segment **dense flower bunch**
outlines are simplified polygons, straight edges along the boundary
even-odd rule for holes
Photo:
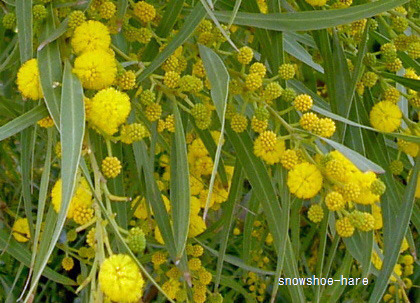
[[[223,13],[204,16],[204,11],[234,10],[234,4],[190,1],[38,0],[27,6],[31,18],[8,0],[3,5],[1,33],[10,46],[0,46],[0,81],[1,119],[18,117],[0,130],[0,160],[0,249],[0,272],[15,273],[13,257],[30,268],[31,294],[39,301],[63,301],[67,296],[82,302],[242,302],[319,302],[337,292],[331,288],[286,287],[278,292],[275,277],[310,277],[314,275],[365,277],[377,282],[385,263],[389,268],[387,249],[394,244],[393,230],[405,225],[402,245],[380,295],[386,303],[415,298],[419,207],[411,201],[420,198],[419,147],[420,70],[419,0],[413,0],[385,11],[374,6],[375,1],[329,0],[282,1],[280,8],[265,0],[239,4],[237,19]],[[342,299],[364,301],[377,289],[369,285],[343,292]],[[265,24],[268,13],[285,13],[301,21],[296,32],[281,20]],[[334,27],[327,28],[302,11],[329,16]],[[350,7],[361,15],[345,25],[338,17]],[[372,18],[357,7],[363,5],[379,10]],[[18,280],[6,278],[4,289],[14,288]],[[244,12],[259,14],[248,25]],[[408,209],[413,212],[413,228],[409,227]],[[44,287],[39,296],[33,287],[39,283]],[[9,137],[23,130],[22,136],[13,141]],[[71,105],[81,111],[62,112]],[[55,283],[38,280],[41,274]],[[0,302],[8,295],[0,290]],[[405,216],[401,223],[393,216]],[[280,23],[281,31],[272,30]]]

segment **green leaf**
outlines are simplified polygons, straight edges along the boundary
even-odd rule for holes
[[[56,40],[62,36],[67,30],[68,26],[68,16],[67,18],[63,20],[59,26],[55,29],[46,37],[44,39],[39,45],[37,51],[39,52],[46,46],[50,43]]]
[[[37,255],[31,287],[25,300],[27,303],[32,293],[36,287],[40,277],[41,273],[44,269],[54,249],[63,228],[76,184],[77,170],[80,160],[85,127],[85,116],[83,98],[83,89],[79,80],[72,72],[72,68],[70,62],[66,60],[63,78],[60,125],[61,134],[60,135],[62,150],[61,168],[62,190],[62,197],[60,209],[56,221],[48,228],[44,231],[45,235],[51,235],[48,242],[41,243],[40,250],[46,249],[43,245],[47,244],[48,248],[45,254]]]
[[[395,75],[395,74],[385,72],[381,72],[380,75],[386,78],[394,80],[394,81],[403,85],[414,90],[419,91],[420,89],[420,80],[412,79],[407,78]]]
[[[385,221],[384,224],[391,224],[384,231],[384,259],[381,271],[375,284],[368,303],[375,303],[380,302],[384,293],[386,290],[390,276],[393,273],[394,267],[397,262],[401,244],[408,228],[415,200],[415,195],[417,184],[418,175],[420,167],[420,155],[416,159],[415,164],[403,197],[399,200],[401,203],[398,212],[395,213],[395,219],[389,220],[393,217],[389,217],[390,205],[392,203],[392,198],[386,191],[382,198],[383,217],[391,218]]]
[[[30,267],[30,253],[27,248],[23,245],[12,239],[10,234],[7,233],[5,229],[0,229],[0,250],[6,252],[18,261],[22,263],[27,267]],[[74,281],[69,278],[57,273],[50,268],[46,266],[42,273],[43,276],[55,282],[65,285],[77,285],[75,281]]]
[[[20,132],[30,126],[35,124],[38,121],[48,115],[48,109],[43,105],[39,105],[4,125],[0,127],[0,141],[10,137]]]
[[[33,25],[32,4],[33,0],[16,0],[16,14],[17,28],[19,33],[18,37],[19,41],[20,59],[22,64],[27,61],[33,57]]]
[[[237,257],[231,255],[225,254],[225,256],[224,260],[229,263],[238,267],[244,270],[257,273],[259,274],[273,276],[275,273],[272,271],[265,270],[263,269],[245,264],[244,261]],[[218,257],[219,253],[218,251],[213,249],[201,242],[197,240],[196,239],[197,242],[212,254]]]
[[[222,146],[224,141],[225,115],[227,103],[229,80],[229,75],[223,62],[218,55],[208,48],[202,45],[199,45],[200,56],[202,58],[206,73],[211,84],[211,96],[221,123],[219,142],[218,142],[215,156],[213,161],[214,163],[210,180],[209,190],[204,211],[203,219],[207,218],[206,217],[211,197],[216,176],[221,153]]]
[[[229,138],[234,148],[253,190],[261,203],[265,214],[269,229],[273,237],[275,250],[279,253],[282,245],[285,245],[287,262],[285,264],[285,275],[292,277],[299,277],[299,273],[297,267],[297,262],[294,255],[288,235],[284,234],[284,230],[278,223],[278,218],[282,216],[282,211],[274,189],[273,184],[266,168],[262,161],[253,154],[253,144],[248,133],[244,132],[240,134],[236,133],[228,127],[226,130]],[[301,286],[297,286],[289,289],[295,302],[299,302],[304,300],[304,294]],[[282,243],[286,240],[286,244]]]
[[[62,65],[58,41],[55,41],[48,44],[48,45],[38,52],[38,60],[41,83],[45,101],[50,114],[56,126],[59,127],[60,123],[60,104],[61,94],[59,84],[62,79]],[[42,37],[49,37],[54,30],[54,14],[52,9],[52,5],[50,2],[48,9],[48,16],[44,28]]]
[[[342,9],[320,10],[312,11],[307,11],[292,13],[271,13],[267,14],[239,12],[235,19],[234,24],[253,27],[270,30],[279,31],[302,31],[324,29],[350,23],[362,19],[371,17],[407,3],[410,0],[381,0],[373,2]],[[231,11],[222,11],[214,13],[220,22],[229,22],[231,15]]]
[[[347,147],[341,144],[326,138],[320,138],[323,140],[334,148],[339,151],[345,156],[362,171],[372,171],[379,174],[385,173],[385,171],[382,167],[368,159],[362,155]]]
[[[324,68],[318,64],[313,61],[312,57],[304,47],[295,40],[290,37],[285,35],[284,38],[284,50],[292,56],[311,67],[317,71],[321,73],[324,73]]]
[[[173,233],[168,213],[166,210],[161,194],[153,174],[153,168],[150,162],[150,158],[148,154],[146,145],[144,141],[138,143],[138,153],[135,153],[136,163],[138,160],[138,166],[143,167],[144,176],[146,187],[146,201],[151,205],[157,225],[161,234],[166,247],[172,259],[175,261],[177,260],[177,251]]]
[[[218,253],[217,268],[215,278],[215,289],[217,290],[220,282],[220,278],[222,273],[223,268],[223,264],[225,257],[229,236],[231,229],[232,223],[234,219],[234,213],[236,202],[239,198],[242,192],[243,183],[244,179],[243,169],[240,165],[239,160],[236,160],[234,171],[232,178],[232,183],[229,192],[228,198],[226,202],[222,204],[223,212],[223,218],[224,222],[223,227],[221,234],[220,247]]]
[[[175,132],[173,136],[170,158],[171,167],[176,168],[171,170],[170,189],[170,195],[174,234],[174,238],[176,247],[176,253],[177,259],[180,259],[183,254],[186,244],[189,230],[190,218],[190,180],[187,153],[187,149],[185,139],[185,134],[181,117],[178,107],[174,101],[173,107],[173,111],[175,118]]]

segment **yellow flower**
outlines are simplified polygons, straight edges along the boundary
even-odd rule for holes
[[[375,105],[372,109],[370,113],[370,123],[374,128],[383,132],[392,132],[398,129],[401,123],[402,114],[401,111],[397,105],[389,101],[381,101]]]
[[[416,198],[420,198],[420,174],[419,174],[417,179],[417,183],[415,195]]]
[[[313,6],[322,6],[326,4],[327,0],[304,0],[308,3]]]
[[[202,233],[206,230],[206,225],[202,217],[198,215],[195,214],[194,216],[194,214],[190,216],[190,221],[188,237],[191,238],[195,237]]]
[[[72,219],[75,213],[75,209],[82,206],[86,207],[90,207],[92,204],[92,193],[89,186],[85,178],[81,177],[75,189],[75,192],[71,201],[68,209],[67,218]],[[51,194],[52,198],[52,202],[54,209],[57,213],[60,211],[62,199],[61,193],[62,189],[62,181],[60,178],[55,184],[52,190]]]
[[[114,82],[116,75],[117,70],[116,66],[116,62],[114,56],[109,52],[102,50],[92,50],[84,53],[75,59],[74,65],[73,72],[78,76],[81,81],[84,88],[89,89],[99,90],[105,88],[109,86]]]
[[[17,83],[18,89],[24,97],[29,99],[36,100],[43,98],[43,93],[41,87],[39,72],[38,64],[37,59],[31,59],[23,64],[20,68],[17,75]]]
[[[124,303],[131,303],[138,302],[143,292],[144,279],[143,278],[136,263],[132,259],[131,257],[125,254],[115,254],[106,259],[101,265],[98,277],[101,289],[107,297],[113,301]]]
[[[149,208],[147,204],[146,205],[146,200],[143,198],[138,205],[134,213],[135,218],[144,219],[148,218],[148,212]],[[165,207],[168,212],[170,211],[170,202],[168,198],[164,195],[161,195],[163,201],[165,205]],[[132,206],[133,208],[136,204],[137,205],[139,197],[138,197],[132,201]],[[150,207],[151,213],[152,216],[153,214],[153,212]]]
[[[155,10],[154,6],[144,1],[140,1],[136,3],[135,3],[133,7],[134,13],[140,20],[146,23],[151,21],[155,18],[156,14],[156,10]]]
[[[13,233],[12,233],[14,238],[19,242],[25,242],[29,241],[30,237],[29,225],[28,220],[27,218],[18,218],[14,223],[12,229]]]
[[[111,38],[107,27],[99,21],[90,20],[83,23],[75,29],[73,37],[71,41],[72,48],[77,55],[88,51],[99,50],[107,50],[109,47],[111,42]]]
[[[259,157],[263,159],[267,164],[271,165],[280,162],[281,157],[285,150],[285,145],[284,140],[279,139],[274,132],[270,131],[265,131],[254,141],[254,154]]]
[[[338,235],[344,238],[345,237],[349,237],[353,235],[354,231],[354,227],[351,222],[351,221],[348,217],[344,217],[340,219],[337,219],[336,221],[336,225],[335,223],[336,230]]]
[[[113,88],[108,88],[100,91],[91,99],[89,121],[94,127],[107,134],[112,135],[118,131],[119,126],[125,123],[131,109],[131,103],[128,95]]]
[[[288,174],[287,184],[291,193],[295,194],[298,198],[302,198],[307,199],[314,197],[321,189],[323,180],[321,172],[318,169],[314,164],[304,162],[295,166]]]

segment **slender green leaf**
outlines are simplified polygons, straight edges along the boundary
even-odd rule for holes
[[[175,118],[175,132],[172,141],[173,142],[170,157],[171,167],[174,169],[171,169],[170,194],[172,209],[172,213],[174,237],[176,248],[176,255],[178,259],[180,259],[184,251],[186,244],[189,229],[190,219],[190,180],[187,153],[187,149],[185,139],[185,134],[183,125],[178,107],[174,101],[173,110]]]
[[[62,148],[61,170],[62,188],[62,197],[60,209],[55,224],[51,225],[53,230],[46,253],[41,255],[37,255],[31,286],[25,301],[27,303],[32,293],[35,289],[39,280],[41,273],[45,267],[52,253],[63,228],[74,190],[76,184],[77,170],[80,160],[85,127],[85,116],[83,100],[83,89],[79,80],[72,72],[70,62],[66,61],[65,66],[63,80],[60,125],[61,132],[60,136]],[[44,233],[48,234],[52,232],[47,227]],[[40,250],[46,248],[40,247]]]
[[[30,253],[26,247],[22,244],[17,242],[13,239],[10,239],[10,234],[7,233],[5,229],[0,229],[0,250],[5,251],[18,261],[22,263],[27,267],[29,267],[31,262]],[[76,285],[76,282],[67,277],[57,273],[50,268],[46,266],[42,273],[43,276],[55,282],[65,285]]]
[[[403,85],[414,90],[419,91],[420,89],[420,80],[405,78],[406,77],[397,76],[397,75],[385,72],[381,72],[380,75],[386,78],[394,80],[394,81]]]
[[[48,109],[43,105],[39,105],[4,125],[0,127],[0,141],[10,137],[20,132],[30,126],[35,124],[38,121],[48,115]]]
[[[229,80],[229,75],[223,62],[218,55],[208,48],[202,45],[199,45],[199,49],[207,75],[211,84],[211,93],[212,99],[215,105],[218,116],[221,123],[221,127],[219,140],[216,151],[213,168],[210,180],[209,190],[204,211],[203,217],[205,220],[207,213],[211,197],[220,158],[222,146],[224,141],[225,116],[227,103]]]
[[[16,15],[17,27],[19,34],[18,36],[19,42],[20,58],[22,64],[27,61],[33,57],[33,25],[32,4],[33,0],[16,0]]]
[[[55,41],[48,44],[48,45],[38,52],[38,60],[41,83],[45,101],[50,114],[55,123],[58,128],[60,124],[60,104],[61,94],[59,84],[62,79],[62,70],[61,59],[58,41]],[[54,29],[54,14],[52,9],[52,5],[50,2],[48,9],[48,16],[42,33],[44,38],[50,36]]]
[[[271,13],[267,14],[239,12],[234,20],[234,24],[253,27],[270,30],[279,31],[302,31],[324,29],[349,23],[362,19],[371,17],[407,3],[410,0],[380,0],[374,2],[353,6],[349,8],[328,10],[307,11],[292,13]],[[215,12],[215,16],[222,22],[229,22],[231,15],[230,11]]]
[[[220,243],[220,248],[218,254],[217,267],[215,281],[215,289],[218,289],[222,272],[224,259],[225,258],[226,250],[233,220],[234,220],[234,215],[235,205],[240,196],[243,184],[244,178],[243,170],[238,160],[237,160],[235,165],[234,172],[232,179],[232,183],[226,203],[224,203],[223,208],[224,227],[223,228]]]
[[[404,195],[400,201],[402,202],[394,220],[383,222],[392,224],[389,228],[384,230],[384,259],[381,270],[370,297],[369,299],[369,303],[375,303],[380,302],[388,284],[389,279],[393,271],[398,258],[399,253],[402,241],[407,231],[415,200],[415,195],[417,184],[417,180],[420,167],[420,156],[417,156],[415,164],[409,182],[405,190]],[[389,208],[388,204],[392,203],[391,198],[386,192],[382,199],[384,214],[387,217]]]

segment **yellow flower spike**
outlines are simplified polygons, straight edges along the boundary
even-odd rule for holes
[[[139,301],[143,293],[144,280],[137,265],[130,256],[123,254],[115,254],[106,259],[101,265],[100,268],[98,278],[101,290],[113,301],[124,303],[134,303]]]

